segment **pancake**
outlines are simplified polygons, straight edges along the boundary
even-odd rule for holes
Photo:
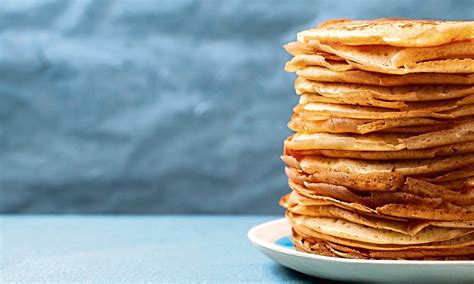
[[[299,42],[308,42],[312,40],[348,45],[387,45],[405,47],[424,47],[437,46],[454,42],[470,40],[474,37],[474,22],[450,21],[410,20],[381,19],[377,21],[358,20],[358,21],[345,20],[334,22],[312,29],[298,33],[297,38]]]
[[[451,144],[424,149],[418,149],[414,150],[410,149],[405,149],[397,151],[365,151],[343,150],[321,149],[295,150],[289,148],[290,154],[297,156],[312,155],[320,155],[333,158],[343,158],[369,160],[407,160],[426,159],[440,157],[450,156],[455,154],[474,153],[474,141],[452,144]],[[448,175],[452,175],[456,174],[456,178],[451,178],[453,179],[466,177],[465,175],[474,176],[473,168],[471,165],[468,172],[464,169],[446,174]],[[450,179],[439,178],[434,181],[445,181]]]
[[[383,206],[376,209],[377,213],[404,218],[410,217],[411,218],[429,220],[451,221],[468,220],[474,220],[474,210],[461,208],[456,209],[436,208],[421,208],[415,205],[397,204],[388,204]]]
[[[319,156],[303,156],[299,162],[301,169],[306,173],[311,174],[325,172],[339,172],[351,174],[388,174],[396,173],[404,175],[421,175],[449,171],[459,169],[474,163],[474,154],[468,154],[466,155],[455,155],[447,157],[421,160],[395,161],[367,161],[363,160],[331,158]]]
[[[465,142],[474,140],[474,122],[469,121],[452,127],[446,130],[442,130],[418,135],[406,138],[400,138],[399,141],[409,149],[421,149],[439,146],[449,144]]]
[[[324,201],[310,197],[306,197],[300,194],[293,190],[291,193],[284,196],[280,199],[280,205],[286,208],[291,207],[295,205],[306,207],[325,206],[334,206],[351,212],[355,212],[363,215],[369,217],[380,219],[407,222],[411,220],[384,215],[378,214],[373,210],[367,207],[366,209],[362,210],[357,210],[357,206],[353,208],[351,203],[343,202],[344,201],[333,202],[334,198],[328,198]],[[462,223],[459,227],[463,228]],[[471,228],[468,225],[467,228]],[[321,196],[325,199],[326,197]],[[421,224],[419,225],[416,226],[421,226]]]
[[[449,204],[450,208],[445,208],[442,198],[424,198],[401,192],[392,193],[384,192],[371,192],[371,197],[365,197],[357,196],[346,189],[341,191],[343,187],[326,184],[311,184],[299,185],[291,182],[290,187],[300,194],[309,198],[331,202],[336,206],[353,211],[357,211],[365,215],[368,213],[375,213],[371,210],[377,210],[389,205],[398,205],[417,206],[417,213],[421,214],[427,210],[432,210],[445,209],[447,213],[457,214],[467,211],[472,211],[470,206],[461,207]],[[407,219],[414,218],[407,215],[398,217]],[[360,206],[364,206],[372,211],[362,210]],[[388,216],[395,216],[388,213],[382,213]],[[451,219],[440,219],[443,220],[453,220]]]
[[[318,103],[338,104],[357,105],[371,107],[388,112],[401,111],[407,111],[424,109],[428,109],[434,112],[441,111],[446,111],[452,109],[457,111],[466,109],[460,107],[463,106],[472,105],[474,101],[474,95],[470,95],[462,98],[444,100],[432,101],[408,102],[390,101],[386,101],[368,98],[365,99],[361,98],[348,96],[330,97],[321,96],[321,95],[313,93],[304,93],[300,95],[299,104]],[[455,108],[459,106],[459,110]]]
[[[315,200],[319,202],[328,202],[335,206],[352,211],[363,213],[377,214],[383,216],[383,215],[392,216],[389,214],[383,214],[379,213],[374,209],[362,204],[358,203],[348,202],[339,200],[332,197],[325,196],[319,195],[314,192],[309,190],[303,186],[293,182],[290,180],[288,183],[290,188],[296,192],[297,194],[310,199]]]
[[[361,204],[371,208],[376,208],[391,204],[398,204],[415,205],[421,208],[437,208],[442,205],[444,201],[441,197],[421,197],[405,192],[387,192],[373,191],[367,194],[360,195],[343,186],[325,183],[314,183],[304,182],[304,186],[310,191],[320,196],[325,196],[334,198],[342,201]]]
[[[443,248],[394,250],[383,250],[358,248],[353,246],[347,246],[337,243],[323,240],[299,233],[294,230],[292,232],[293,236],[292,241],[296,249],[302,251],[310,253],[315,253],[328,256],[348,258],[365,259],[402,259],[425,260],[451,260],[474,259],[474,246],[470,245],[466,245],[459,247],[450,248],[450,247]]]
[[[358,151],[397,151],[405,148],[405,146],[399,142],[400,137],[406,137],[405,135],[387,134],[358,135],[356,134],[342,134],[322,133],[302,134],[296,133],[289,139],[285,141],[285,147],[294,150],[323,149],[345,150]]]
[[[341,133],[348,133],[365,134],[379,131],[393,133],[423,133],[437,131],[445,129],[457,122],[455,121],[448,121],[431,118],[407,118],[385,119],[361,119],[334,117],[316,116],[302,117],[295,113],[287,126],[292,130],[299,133],[314,133],[318,132]]]
[[[301,185],[305,182],[314,182],[330,184],[350,188],[355,191],[360,191],[364,192],[369,191],[396,191],[402,187],[405,181],[404,176],[400,174],[387,172],[385,173],[360,173],[357,175],[349,173],[339,172],[320,172],[309,174],[302,172],[304,171],[294,172],[295,168],[288,167],[284,170],[288,176],[290,181],[298,181]]]
[[[419,221],[411,221],[407,229],[409,233],[415,234],[426,227],[429,226],[443,227],[450,228],[469,228],[474,229],[474,220],[458,221],[429,221],[423,220]]]
[[[444,120],[439,120],[428,118],[402,118],[398,119],[389,119],[377,120],[359,125],[357,127],[358,131],[362,134],[368,133],[376,131],[392,130],[395,128],[406,126],[421,127],[419,126],[427,127],[431,127],[438,128],[440,125],[449,126],[457,125],[464,122],[470,118],[459,120],[452,120],[448,121]],[[443,129],[434,129],[428,132],[439,131]],[[450,129],[452,127],[445,127]]]
[[[412,73],[470,73],[474,71],[474,59],[469,58],[459,59],[449,59],[437,60],[408,64],[402,67],[395,67],[372,65],[364,65],[358,62],[329,60],[320,54],[301,54],[294,57],[285,64],[285,71],[290,72],[295,72],[310,66],[319,66],[327,68],[331,70],[341,72],[349,70],[356,69],[387,74],[395,74],[400,75]]]
[[[296,71],[297,75],[305,79],[323,82],[350,83],[383,86],[393,86],[416,85],[423,84],[444,85],[448,84],[459,85],[469,85],[474,83],[474,74],[464,74],[460,73],[456,74],[426,73],[414,73],[403,75],[384,74],[360,70],[350,70],[342,72],[333,71],[327,68],[316,66],[310,66]]]
[[[302,54],[317,54],[331,60],[348,61],[356,62],[364,65],[381,66],[393,68],[401,67],[422,62],[440,59],[455,59],[472,58],[474,51],[474,39],[457,42],[453,42],[438,46],[431,47],[411,48],[382,45],[375,46],[371,45],[345,45],[326,42],[322,43],[316,40],[313,40],[306,43],[300,42],[292,42],[284,45],[285,50],[292,55],[296,56]]]
[[[303,215],[311,217],[316,217],[337,218],[347,220],[358,224],[365,225],[372,228],[385,229],[405,234],[410,234],[408,230],[408,222],[396,221],[392,220],[380,219],[372,217],[366,216],[362,214],[343,209],[335,206],[305,206],[295,204],[297,205],[291,205],[286,209],[290,212],[294,214]]]
[[[446,173],[446,174],[435,177],[425,179],[428,181],[436,183],[437,182],[442,182],[459,179],[464,178],[473,177],[474,175],[474,165],[470,165],[459,170]],[[471,142],[467,142],[469,143],[464,143],[466,144],[473,143]]]
[[[373,190],[369,187],[358,187],[349,181],[328,183],[318,174],[308,175],[292,168],[285,168],[285,172],[291,182],[305,187],[305,191],[311,191],[312,195],[314,193],[323,196],[333,197],[337,199],[349,202],[357,202],[372,208],[392,203],[403,204],[416,204],[427,207],[437,207],[443,203],[449,203],[460,206],[470,206],[474,204],[474,189],[470,188],[462,190],[454,190],[446,186],[432,183],[416,178],[407,177],[403,186],[398,183],[397,192],[390,193],[390,189],[382,190]],[[361,191],[364,194],[360,195]]]
[[[474,104],[470,104],[468,105],[464,105],[445,111],[443,111],[438,113],[434,113],[433,112],[432,117],[445,118],[459,118],[474,115]]]
[[[418,196],[430,198],[441,198],[444,202],[448,202],[455,205],[465,206],[474,204],[474,190],[470,189],[462,191],[451,190],[445,186],[433,184],[429,182],[419,179],[412,178],[408,177],[404,186],[401,190]]]
[[[283,48],[290,54],[294,56],[305,54],[307,54],[311,55],[311,54],[323,56],[325,59],[339,61],[344,61],[344,59],[332,54],[316,50],[306,44],[298,42],[291,42],[289,43],[284,45]]]
[[[363,70],[391,74],[403,74],[423,72],[434,73],[472,73],[474,70],[474,60],[470,58],[474,52],[474,41],[455,42],[441,46],[420,48],[406,48],[390,46],[373,46],[369,45],[359,46],[350,46],[338,44],[324,43],[312,41],[307,44],[317,50],[336,55],[347,60],[350,66]],[[307,63],[306,66],[315,65],[323,65]]]
[[[360,151],[399,151],[405,149],[413,150],[430,148],[472,141],[474,140],[474,122],[464,122],[446,129],[420,134],[411,135],[408,133],[377,133],[361,135],[360,134],[344,133],[297,133],[287,139],[284,146],[292,150],[305,150],[328,149]]]
[[[386,119],[409,118],[455,118],[463,116],[468,116],[474,114],[474,105],[469,105],[470,110],[457,113],[446,113],[443,111],[451,110],[457,108],[456,104],[436,105],[427,105],[423,108],[404,109],[399,111],[391,110],[375,107],[359,106],[339,104],[319,103],[307,103],[305,104],[299,104],[294,108],[294,112],[305,118],[307,117],[316,116],[318,117],[323,116],[348,118],[361,119]],[[460,109],[467,107],[461,105]]]
[[[284,207],[289,211],[295,214],[317,217],[328,217],[345,219],[360,224],[366,225],[375,228],[383,228],[407,234],[412,234],[409,230],[409,222],[405,220],[395,220],[387,219],[375,214],[361,213],[356,212],[341,208],[330,204],[318,205],[308,205],[300,204],[296,201],[292,200],[292,197],[285,197],[280,200],[280,205]],[[465,226],[473,224],[461,224]],[[419,225],[416,227],[420,227],[423,225]]]
[[[417,233],[416,236],[412,236],[384,229],[376,229],[366,226],[350,222],[343,219],[320,217],[310,217],[302,215],[295,215],[289,212],[291,222],[297,226],[303,226],[313,231],[323,234],[345,239],[354,240],[375,244],[412,245],[423,244],[450,240],[467,235],[474,231],[470,229],[444,228],[438,227],[428,227]]]
[[[397,244],[380,244],[348,239],[330,235],[323,234],[306,226],[301,222],[294,222],[294,216],[298,216],[298,215],[287,212],[286,216],[289,222],[294,226],[293,231],[297,233],[301,237],[313,239],[329,241],[337,244],[349,246],[354,248],[358,248],[381,251],[392,251],[415,250],[435,250],[453,248],[462,248],[474,245],[474,234],[470,233],[445,241],[440,241],[422,244],[401,245]]]
[[[402,68],[392,68],[384,67],[368,66],[353,62],[349,62],[350,66],[357,69],[374,72],[379,72],[387,74],[396,74],[425,73],[453,73],[457,74],[466,73],[470,73],[474,71],[474,59],[468,58],[463,59],[450,59],[438,60],[423,62],[416,63],[407,65]],[[348,66],[343,69],[332,69],[335,71],[339,71],[352,70]]]
[[[474,94],[474,87],[471,85],[415,85],[388,87],[360,84],[342,83],[320,82],[298,77],[294,83],[297,94],[308,93],[316,93],[323,96],[332,98],[347,97],[362,100],[377,100],[388,101],[411,102],[425,101],[442,100],[461,98]]]
[[[322,55],[318,54],[301,54],[297,55],[287,62],[285,66],[285,71],[290,72],[295,72],[308,66],[321,66],[336,71],[344,71],[354,69],[354,67],[346,62],[342,61],[331,60],[326,58]]]
[[[422,230],[430,226],[449,228],[455,228],[474,229],[474,220],[470,221],[451,221],[401,220],[392,220],[379,217],[381,216],[372,215],[365,213],[359,213],[331,205],[317,206],[308,206],[292,203],[282,204],[288,211],[294,214],[307,216],[310,217],[322,217],[343,219],[355,223],[377,229],[384,229],[409,235],[414,236]]]
[[[348,96],[332,97],[327,97],[316,94],[305,93],[300,96],[299,104],[314,103],[318,103],[341,104],[345,104],[365,106],[369,106],[385,108],[398,109],[403,109],[408,107],[408,104],[403,102],[395,102],[385,101],[369,98],[361,98]]]

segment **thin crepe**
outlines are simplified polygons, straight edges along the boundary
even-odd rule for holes
[[[363,70],[391,74],[404,74],[421,72],[438,73],[470,73],[474,72],[474,60],[470,58],[474,53],[474,42],[470,40],[471,41],[457,42],[435,47],[417,48],[405,48],[389,46],[351,46],[327,43],[323,43],[316,41],[311,41],[307,44],[314,49],[336,55],[347,60],[349,65]],[[311,65],[320,65],[307,62],[306,66]],[[306,61],[303,57],[301,61]]]
[[[385,134],[360,135],[354,134],[341,134],[323,133],[301,134],[297,133],[285,141],[285,147],[295,150],[320,149],[346,150],[357,151],[397,151],[405,148],[405,145],[399,143],[399,137],[404,137],[404,135]]]
[[[372,21],[360,20],[341,20],[328,22],[316,28],[301,32],[296,35],[299,42],[308,42],[312,40],[318,40],[322,42],[328,42],[349,45],[386,45],[406,47],[424,47],[437,46],[453,42],[469,40],[474,38],[474,22],[451,21],[412,20],[390,19],[380,19]]]
[[[306,155],[320,155],[333,158],[344,158],[370,160],[408,160],[425,159],[449,156],[457,154],[474,153],[474,141],[452,144],[451,144],[424,149],[418,149],[414,150],[410,149],[405,149],[397,151],[365,151],[343,150],[318,149],[300,150],[289,150],[291,155],[299,156]],[[465,170],[462,169],[452,173],[457,173],[457,177],[452,179],[467,177],[467,175],[474,176],[474,172],[471,165],[470,170],[467,174]],[[439,178],[435,181],[439,182],[449,180]]]
[[[339,104],[321,103],[308,103],[304,104],[298,104],[293,111],[303,117],[322,116],[362,119],[387,119],[410,118],[454,118],[462,116],[474,115],[474,105],[468,105],[473,106],[469,111],[460,113],[444,113],[442,112],[457,108],[457,104],[453,103],[442,105],[437,105],[434,103],[428,103],[417,108],[397,110],[389,110],[377,107],[359,106]],[[465,106],[459,107],[464,108]]]
[[[442,228],[440,227],[429,227],[424,229],[414,236],[412,236],[384,229],[377,229],[347,221],[342,219],[319,217],[310,217],[302,215],[294,215],[290,213],[292,216],[291,220],[295,224],[304,226],[314,231],[324,234],[330,235],[335,237],[375,244],[384,244],[411,245],[445,241],[466,235],[474,231],[470,229]]]
[[[295,132],[304,133],[329,132],[330,133],[348,133],[365,134],[380,131],[392,133],[424,133],[442,130],[451,127],[455,121],[448,121],[430,118],[408,118],[386,119],[361,119],[334,117],[318,116],[313,116],[307,117],[294,114],[291,120],[288,124],[288,127]]]
[[[411,85],[428,84],[441,85],[445,84],[462,85],[469,85],[474,84],[474,74],[452,74],[430,73],[414,73],[402,75],[384,74],[360,70],[350,70],[342,72],[333,71],[327,68],[316,66],[310,66],[296,71],[297,75],[306,79],[323,82],[351,83],[384,86],[396,86]]]
[[[394,174],[398,174],[406,176],[429,174],[450,171],[458,169],[474,164],[474,154],[463,154],[445,157],[421,160],[409,160],[397,162],[395,161],[377,161],[361,160],[338,158],[331,158],[320,156],[303,156],[298,163],[300,168],[306,173],[311,174],[328,172],[339,173],[345,173],[353,175],[365,174],[382,175],[390,176]]]
[[[297,94],[308,93],[316,93],[323,96],[334,98],[345,97],[368,101],[373,100],[408,102],[428,101],[461,98],[474,94],[474,86],[470,85],[413,85],[389,87],[359,84],[320,82],[298,77],[295,81],[295,87]]]

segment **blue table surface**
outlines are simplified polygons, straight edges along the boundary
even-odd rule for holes
[[[76,281],[93,282],[229,282],[310,282],[328,283],[328,281],[312,278],[283,267],[271,261],[252,246],[246,235],[251,226],[280,217],[278,216],[39,216],[22,216],[2,215],[0,219],[0,283],[11,282],[53,281],[68,282]]]

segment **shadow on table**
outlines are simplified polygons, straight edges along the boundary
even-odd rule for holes
[[[278,264],[272,264],[272,269],[271,267],[272,272],[281,276],[283,282],[284,281],[288,281],[302,283],[334,283],[332,284],[340,283],[344,283],[342,282],[326,280],[326,279],[312,277],[296,271],[285,267]]]

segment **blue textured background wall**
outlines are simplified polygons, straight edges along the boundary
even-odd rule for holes
[[[289,133],[285,126],[297,98],[293,94],[292,84],[293,76],[283,71],[284,62],[290,57],[282,50],[281,45],[294,39],[296,32],[331,18],[353,18],[396,17],[473,19],[474,1],[257,1],[243,0],[221,1],[65,1],[1,0],[0,10],[0,212],[19,213],[77,213],[81,212],[134,213],[280,213],[276,200],[288,190],[279,157],[283,140]]]

